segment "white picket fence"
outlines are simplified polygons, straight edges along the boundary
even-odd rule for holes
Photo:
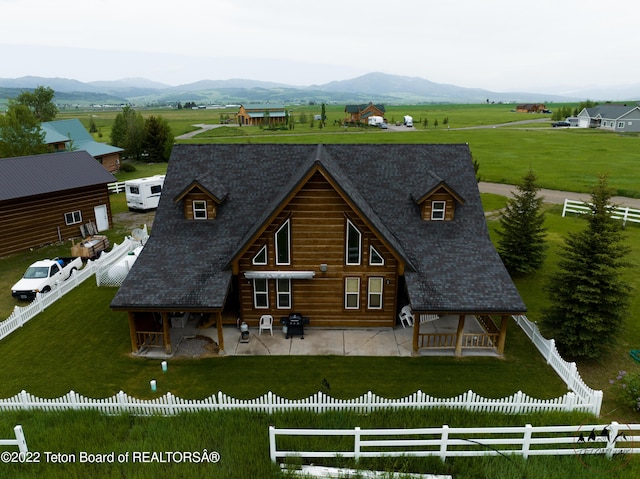
[[[93,261],[89,260],[81,270],[75,270],[67,280],[60,283],[50,292],[44,294],[38,293],[33,301],[28,305],[24,307],[16,306],[10,316],[5,320],[0,323],[0,340],[1,340],[23,325],[63,296],[90,277],[94,275],[98,278],[100,274],[104,271],[104,267],[110,266],[125,256],[131,251],[141,244],[127,237],[120,245],[114,245],[111,251],[102,253],[99,258]]]
[[[612,209],[612,218],[622,220],[625,226],[627,222],[640,223],[640,210],[627,207],[618,206],[613,208]],[[567,213],[584,214],[592,212],[591,207],[589,203],[567,199],[565,199],[563,208],[562,217],[565,217]]]
[[[457,428],[446,425],[432,428],[400,429],[310,429],[277,429],[273,426],[269,426],[270,458],[274,463],[279,458],[293,457],[312,458],[338,457],[354,458],[390,456],[439,457],[444,462],[448,457],[503,456],[515,455],[525,457],[547,455],[574,455],[603,454],[610,458],[617,454],[640,454],[638,443],[640,439],[640,424],[620,424],[613,422],[605,425],[547,426],[535,427],[530,424],[514,427],[472,428]],[[348,450],[319,451],[279,450],[277,444],[277,436],[311,437],[316,436],[353,437],[353,447]],[[303,441],[297,440],[294,444],[298,445]]]
[[[540,332],[536,324],[532,322],[524,315],[512,316],[522,330],[529,338],[548,363],[565,383],[568,389],[574,393],[578,399],[578,403],[586,409],[582,409],[591,412],[597,416],[600,415],[603,397],[603,392],[600,390],[595,390],[586,385],[579,373],[575,362],[567,362],[562,358],[555,345],[555,339],[545,339]]]
[[[28,449],[25,438],[23,430],[21,425],[16,425],[14,428],[15,439],[0,439],[0,446],[13,446],[18,447],[20,453],[28,453]]]

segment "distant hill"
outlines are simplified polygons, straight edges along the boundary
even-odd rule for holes
[[[505,93],[436,83],[425,79],[374,72],[356,78],[303,87],[247,79],[207,80],[176,86],[170,86],[142,78],[129,78],[116,81],[98,81],[87,83],[65,78],[23,77],[15,79],[0,79],[0,99],[14,97],[23,90],[44,86],[52,88],[56,93],[55,100],[62,103],[73,102],[92,104],[99,103],[146,105],[193,101],[198,103],[211,104],[270,102],[290,104],[314,101],[319,102],[355,103],[372,101],[390,104],[429,103],[483,103],[489,100],[495,102],[556,102],[581,100],[579,96],[564,96],[541,93],[511,92]]]

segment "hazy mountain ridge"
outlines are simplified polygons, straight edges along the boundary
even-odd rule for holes
[[[115,81],[97,81],[85,83],[72,79],[29,76],[13,79],[0,79],[0,98],[11,98],[17,96],[22,90],[45,86],[52,88],[56,93],[56,102],[74,101],[146,104],[158,104],[193,101],[200,103],[217,103],[266,102],[291,103],[312,101],[321,102],[366,102],[371,101],[383,103],[482,103],[488,100],[494,102],[559,102],[601,98],[585,96],[586,91],[563,95],[531,92],[497,92],[476,88],[466,88],[453,85],[436,83],[422,78],[393,75],[379,72],[373,72],[351,79],[303,87],[249,79],[205,80],[183,85],[171,86],[143,78],[127,78]],[[640,94],[640,85],[626,85],[623,91],[629,95],[636,90]]]

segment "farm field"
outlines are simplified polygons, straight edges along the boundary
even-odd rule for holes
[[[530,167],[537,173],[542,187],[587,192],[600,172],[609,172],[609,182],[618,195],[640,197],[640,178],[637,167],[638,137],[583,130],[552,129],[549,125],[537,124],[458,131],[458,127],[483,125],[483,117],[496,123],[529,119],[532,115],[511,113],[507,105],[441,106],[389,107],[388,112],[398,119],[406,112],[413,115],[417,130],[398,132],[332,126],[332,118],[341,119],[343,107],[328,107],[329,125],[321,130],[299,125],[292,132],[268,132],[255,128],[225,127],[188,142],[339,142],[468,143],[479,164],[481,180],[515,184]],[[373,388],[378,394],[402,395],[420,389],[444,396],[471,389],[479,393],[503,396],[520,388],[538,397],[554,397],[565,390],[515,325],[509,329],[505,361],[414,358],[410,368],[394,359],[369,361],[319,357],[314,366],[292,378],[281,361],[269,357],[268,374],[257,374],[266,358],[215,358],[202,361],[184,361],[175,367],[167,388],[183,392],[185,397],[205,397],[220,390],[242,397],[253,397],[268,389],[302,397],[319,389],[320,382],[330,371],[332,392],[345,398]],[[71,309],[58,304],[0,343],[4,367],[0,377],[0,399],[24,390],[51,398],[72,389],[92,397],[107,396],[121,389],[140,397],[150,397],[148,375],[159,367],[156,362],[129,358],[129,337],[125,319],[106,308],[114,291],[85,284],[70,295]],[[113,418],[113,422],[83,414],[77,422],[69,414],[47,415],[23,412],[0,415],[0,438],[9,437],[12,425],[19,422],[52,429],[60,437],[68,435],[67,448],[78,447],[74,438],[89,431],[89,424],[106,423],[120,440],[137,447],[158,448],[176,447],[178,439],[155,441],[151,436],[167,436],[167,430],[178,426],[171,421],[159,419]],[[619,371],[637,371],[640,367],[628,356],[629,349],[640,348],[640,327],[634,319],[640,315],[640,299],[635,293],[623,334],[600,361],[578,362],[578,369],[588,385],[605,392],[601,421],[640,422],[640,415],[619,402],[616,385],[609,384]],[[460,473],[459,477],[588,477],[626,478],[638,476],[638,459],[621,464],[606,462],[586,465],[574,458],[543,461],[478,461],[463,469],[462,461],[455,461],[461,469],[448,466],[440,470]],[[529,319],[538,319],[547,303],[543,287],[556,266],[563,236],[584,226],[581,218],[561,218],[559,206],[547,206],[548,258],[541,272],[515,282],[527,305]],[[200,418],[183,419],[199,436],[210,441],[209,450],[224,442],[226,453],[235,458],[222,468],[206,470],[217,477],[233,477],[243,461],[229,450],[247,451],[242,439],[227,442],[237,428],[229,417],[219,417],[220,434],[206,432],[217,428],[198,429],[195,424]],[[70,245],[53,246],[0,259],[0,287],[5,293],[30,262],[41,257],[67,253]],[[166,117],[177,135],[194,129],[193,124],[219,122],[219,110],[171,111],[162,109],[142,112]],[[162,475],[162,468],[94,468],[59,468],[61,478],[108,472],[108,477]],[[640,227],[631,224],[626,231],[633,267],[623,273],[638,292],[640,288],[636,265],[640,264]],[[139,165],[136,172],[118,175],[120,180],[163,172],[166,165]],[[265,477],[278,477],[269,465],[258,459],[247,467]],[[115,112],[94,113],[104,139]],[[9,294],[0,295],[0,320],[5,318],[15,304]],[[504,205],[504,197],[482,195],[486,210],[493,211]],[[43,477],[44,469],[13,469],[11,477]],[[239,421],[266,427],[274,418],[244,415]],[[114,443],[92,436],[88,444],[105,453]],[[204,468],[170,468],[175,477],[197,474]],[[125,211],[123,194],[112,196],[113,212]],[[36,446],[53,448],[56,442],[48,442],[41,431],[34,438]],[[411,420],[382,416],[375,417],[378,425],[397,421],[411,425]],[[452,129],[433,128],[431,117],[441,122],[447,114]],[[531,421],[590,421],[576,416],[562,419],[535,417]],[[118,225],[108,233],[113,242],[128,232]],[[492,238],[496,240],[496,217],[488,219]],[[246,426],[249,435],[260,437],[263,429]],[[482,418],[492,424],[508,422],[503,418]],[[342,420],[330,417],[317,420],[340,425]],[[426,128],[417,122],[421,114],[430,120]],[[191,447],[208,447],[205,443],[183,442]],[[457,418],[462,425],[473,421],[469,418]],[[407,375],[399,378],[397,372],[402,369]],[[255,446],[264,447],[264,437]],[[535,368],[529,372],[534,357]],[[355,382],[353,371],[359,371]]]

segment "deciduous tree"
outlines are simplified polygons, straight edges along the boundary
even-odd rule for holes
[[[518,191],[508,201],[500,220],[501,227],[498,231],[500,238],[498,242],[498,251],[505,266],[512,275],[522,275],[534,272],[543,265],[545,258],[546,243],[545,241],[544,214],[541,210],[543,199],[538,196],[539,189],[536,183],[536,174],[530,170],[523,178],[522,184],[517,187]]]
[[[16,98],[16,102],[29,107],[37,121],[45,122],[54,120],[58,112],[58,110],[53,100],[55,94],[54,90],[48,87],[39,86],[32,92],[24,91]]]
[[[143,147],[147,155],[145,159],[149,162],[167,162],[169,159],[174,142],[174,137],[167,120],[159,116],[149,116],[145,121],[145,134]]]
[[[562,251],[559,271],[553,275],[547,289],[552,305],[544,314],[544,324],[556,340],[559,351],[573,357],[597,358],[621,330],[626,315],[631,287],[621,277],[622,268],[629,266],[625,258],[631,249],[625,244],[620,220],[612,218],[611,192],[608,186],[607,177],[602,175],[591,195],[590,214],[584,215],[588,224],[585,230],[567,235]]]
[[[0,115],[0,157],[4,158],[31,155],[39,154],[47,152],[47,147],[44,141],[44,132],[41,130],[39,122],[35,117],[29,107],[11,100],[5,115]]]
[[[111,144],[125,150],[125,155],[129,158],[140,159],[143,151],[143,144],[145,136],[145,131],[144,120],[141,114],[137,112],[127,105],[122,110],[116,117],[111,131]]]

